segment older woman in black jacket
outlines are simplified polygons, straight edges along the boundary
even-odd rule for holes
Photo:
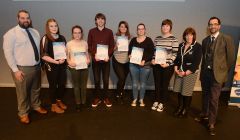
[[[202,49],[200,44],[196,42],[196,31],[192,28],[190,27],[186,29],[185,30],[183,34],[183,41],[179,46],[177,57],[174,62],[174,68],[176,75],[173,90],[174,92],[178,92],[178,107],[174,115],[179,117],[183,117],[187,116],[187,113],[191,103],[193,90],[197,78],[199,66],[201,60],[202,54]]]

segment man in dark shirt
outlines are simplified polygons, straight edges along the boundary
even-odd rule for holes
[[[95,85],[95,97],[92,103],[92,107],[96,107],[101,103],[100,96],[100,76],[102,72],[103,85],[104,89],[103,92],[103,96],[104,102],[108,108],[109,107],[113,106],[109,98],[108,89],[109,82],[110,66],[110,58],[113,54],[114,42],[113,34],[112,30],[109,29],[105,27],[106,22],[106,18],[104,14],[100,13],[98,13],[95,17],[95,23],[97,27],[93,28],[89,31],[88,38],[89,53],[91,54],[92,59],[92,63],[93,73]],[[107,49],[108,54],[104,55],[102,55],[103,53],[102,49],[101,49],[101,53],[99,48],[103,48],[106,50]]]

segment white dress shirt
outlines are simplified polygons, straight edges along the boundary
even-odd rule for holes
[[[36,62],[33,48],[31,42],[25,29],[22,28],[18,25],[8,31],[3,37],[3,48],[5,57],[9,66],[12,70],[14,72],[18,71],[18,65],[21,66],[33,66],[38,64],[40,60],[37,62]],[[34,40],[38,50],[39,55],[40,53],[40,46],[39,48],[40,42],[40,36],[38,31],[32,28],[29,28],[29,30]]]

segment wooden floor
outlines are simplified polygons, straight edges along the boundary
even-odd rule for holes
[[[137,107],[133,108],[130,106],[131,98],[131,92],[128,90],[123,104],[115,101],[114,100],[112,108],[106,108],[104,104],[102,104],[94,110],[90,106],[90,102],[92,98],[92,90],[88,90],[88,107],[84,108],[81,112],[76,112],[75,107],[72,89],[67,89],[64,99],[65,103],[68,105],[68,109],[65,113],[60,115],[50,112],[46,115],[41,115],[31,111],[30,117],[32,122],[28,125],[24,125],[18,122],[15,88],[0,88],[0,130],[0,140],[204,140],[208,139],[225,140],[240,139],[240,109],[227,106],[227,101],[229,96],[226,92],[222,94],[219,110],[219,116],[217,122],[216,129],[217,133],[216,136],[209,136],[204,124],[196,123],[193,118],[200,112],[201,93],[199,92],[194,93],[190,116],[184,119],[175,118],[172,114],[176,105],[176,94],[171,93],[168,105],[162,113],[151,110],[152,100],[154,96],[153,91],[148,91],[146,94],[145,101],[147,106],[143,108]],[[47,89],[42,89],[41,96],[43,106],[50,110],[50,105]],[[114,94],[114,90],[112,90],[110,94]]]

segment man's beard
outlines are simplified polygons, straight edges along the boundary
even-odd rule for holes
[[[22,23],[18,22],[19,26],[22,28],[26,29],[32,26],[31,25],[29,22],[24,22]]]

